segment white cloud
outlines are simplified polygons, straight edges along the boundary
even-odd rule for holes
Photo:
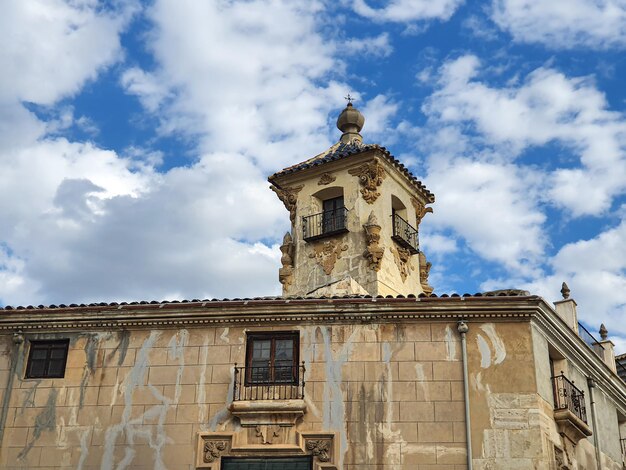
[[[279,253],[277,246],[270,248],[257,241],[261,236],[278,238],[288,224],[288,218],[256,168],[239,155],[205,155],[192,167],[176,168],[149,181],[149,190],[136,195],[128,194],[92,201],[99,189],[87,179],[64,180],[57,188],[51,209],[37,213],[38,222],[22,223],[15,227],[15,233],[3,236],[14,253],[8,259],[10,268],[3,273],[12,281],[0,289],[0,298],[10,303],[32,303],[34,298],[46,302],[78,302],[112,300],[160,299],[165,293],[180,298],[265,295],[277,294],[280,286],[277,280]],[[27,253],[24,261],[18,253]]]
[[[466,240],[471,248],[484,259],[496,262],[512,271],[528,276],[535,272],[543,254],[546,242],[542,227],[546,217],[534,206],[534,199],[529,196],[537,186],[537,174],[524,172],[514,165],[482,162],[463,157],[445,158],[442,154],[430,158],[427,186],[438,196],[434,214],[428,217],[428,224],[434,231],[452,229]],[[435,243],[434,248],[452,248],[447,245]],[[428,244],[423,245],[428,253]]]
[[[342,102],[347,88],[327,79],[341,64],[335,56],[335,45],[317,31],[316,17],[319,7],[316,2],[300,1],[257,1],[237,3],[181,1],[174,3],[162,1],[155,3],[148,13],[155,26],[148,43],[159,66],[151,72],[134,68],[126,72],[122,81],[129,92],[138,95],[149,111],[159,108],[162,132],[191,134],[200,138],[200,147],[208,152],[221,151],[250,155],[268,172],[318,152],[325,144],[329,145],[327,119],[328,112]],[[294,147],[303,153],[299,157],[292,154]]]
[[[190,2],[157,2],[149,12],[154,23],[149,42],[159,67],[152,72],[130,67],[120,80],[129,92],[139,96],[147,110],[162,118],[162,131],[198,136],[200,152],[194,162],[159,175],[154,169],[164,156],[146,149],[132,147],[123,155],[85,143],[71,142],[50,132],[60,133],[70,125],[90,124],[49,106],[51,119],[43,122],[18,103],[27,98],[48,105],[81,89],[87,79],[96,77],[103,67],[120,56],[118,30],[108,30],[109,54],[98,55],[99,36],[82,35],[82,49],[74,50],[75,41],[62,37],[50,39],[69,68],[75,59],[85,67],[65,75],[39,95],[14,83],[6,96],[12,106],[2,107],[0,134],[0,184],[6,192],[20,197],[0,200],[1,279],[0,302],[14,304],[162,298],[164,294],[181,297],[269,295],[278,293],[279,250],[266,240],[278,240],[289,226],[288,215],[266,182],[268,172],[318,153],[328,141],[327,111],[342,102],[347,87],[325,79],[343,64],[335,58],[335,46],[315,30],[316,3],[260,1],[237,4]],[[60,9],[70,15],[65,25],[77,20],[71,15],[92,15],[90,4],[73,3]],[[30,80],[41,80],[40,71],[26,67],[22,72]],[[82,58],[83,48],[101,59],[90,61]],[[64,34],[67,28],[60,27],[50,32]]]
[[[465,56],[449,62],[443,67],[438,89],[424,104],[424,111],[439,122],[460,126],[470,125],[480,142],[493,147],[498,158],[511,159],[532,147],[556,143],[564,147],[581,164],[572,168],[570,162],[547,161],[545,165],[557,165],[548,182],[547,192],[551,201],[566,208],[575,216],[600,213],[609,209],[613,198],[626,192],[626,118],[620,113],[610,110],[604,94],[598,90],[590,77],[570,78],[553,69],[541,67],[529,74],[522,83],[498,89],[478,80],[480,62],[475,56]]]
[[[120,58],[121,52],[119,34],[134,11],[131,2],[122,10],[109,11],[92,2],[70,2],[59,0],[33,0],[29,1],[13,0],[4,2],[0,19],[0,69],[4,71],[0,76],[0,102],[18,100],[27,101],[48,105],[52,104],[62,97],[76,93],[86,80],[95,78],[99,70]]]
[[[161,105],[165,104],[167,98],[171,98],[172,95],[164,84],[158,81],[157,77],[142,70],[136,67],[132,67],[123,73],[121,79],[121,85],[125,88],[128,93],[135,95],[139,98],[144,108],[150,112],[156,112]]]
[[[367,102],[365,106],[359,109],[366,118],[364,126],[364,131],[366,131],[368,137],[375,138],[385,136],[385,141],[388,141],[390,132],[392,131],[391,120],[396,114],[398,109],[398,104],[385,95],[379,94]]]
[[[623,48],[626,44],[626,2],[622,0],[579,0],[557,1],[535,0],[494,0],[493,5],[492,18],[500,28],[509,32],[517,42],[540,43],[550,48],[565,48],[586,47],[602,49],[613,47]]]
[[[381,33],[379,36],[356,39],[356,38],[347,39],[343,46],[343,50],[352,54],[357,54],[365,56],[384,57],[391,55],[393,48],[390,42],[389,35],[388,33]]]
[[[355,0],[352,4],[355,12],[360,15],[375,21],[382,22],[411,22],[436,19],[443,20],[448,20],[464,0],[391,0],[384,8],[373,8],[364,0]]]
[[[437,255],[442,259],[443,256],[458,251],[457,240],[452,237],[448,237],[441,234],[427,232],[425,233],[420,233],[420,245],[426,250],[428,255]]]
[[[566,244],[558,252],[548,263],[550,274],[537,277],[529,283],[520,280],[508,282],[542,296],[550,302],[561,298],[559,291],[564,280],[571,289],[571,297],[575,299],[578,305],[578,320],[585,322],[593,332],[597,331],[601,323],[605,324],[612,335],[622,336],[622,345],[626,334],[626,259],[626,221],[622,221],[619,225],[601,232],[595,237]],[[503,280],[490,280],[483,287],[488,288],[494,285],[502,285]]]

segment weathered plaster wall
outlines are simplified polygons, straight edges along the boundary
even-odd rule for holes
[[[244,363],[246,331],[242,328],[197,329],[74,333],[56,335],[70,338],[71,346],[65,379],[23,380],[25,360],[20,363],[9,404],[7,427],[0,457],[1,468],[148,469],[194,469],[196,433],[200,431],[238,430],[239,426],[227,409],[232,393],[233,382],[232,363]],[[460,347],[454,324],[436,323],[409,324],[308,326],[296,327],[301,336],[301,358],[306,363],[306,388],[308,411],[298,429],[337,431],[341,458],[344,469],[370,468],[399,469],[464,469],[465,454]],[[2,356],[1,367],[6,369],[6,356]],[[23,346],[20,355],[27,357]]]

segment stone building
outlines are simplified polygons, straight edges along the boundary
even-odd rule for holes
[[[342,140],[318,156],[272,175],[269,182],[288,210],[292,225],[281,247],[283,296],[270,298],[144,302],[4,308],[0,316],[0,468],[278,470],[384,469],[449,470],[474,469],[622,469],[626,424],[626,385],[617,375],[613,346],[604,331],[599,341],[581,334],[575,303],[564,284],[563,299],[552,304],[527,292],[512,290],[467,295],[434,295],[428,281],[429,264],[418,245],[418,228],[435,197],[382,146],[362,144],[363,116],[349,104],[338,119]]]

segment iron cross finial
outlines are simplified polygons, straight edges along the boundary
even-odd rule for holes
[[[346,97],[344,97],[348,102],[348,104],[352,104],[352,101],[354,101],[354,98],[348,93]]]

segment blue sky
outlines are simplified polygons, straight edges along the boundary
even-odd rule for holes
[[[421,246],[433,264],[430,281],[437,293],[462,293],[504,288],[522,288],[557,301],[562,281],[567,281],[579,306],[579,315],[592,332],[604,321],[620,351],[626,351],[626,87],[626,2],[622,0],[491,0],[312,1],[308,0],[101,2],[93,0],[32,0],[4,2],[0,26],[3,47],[0,53],[0,186],[0,303],[5,305],[278,295],[279,241],[289,225],[288,215],[265,181],[268,174],[321,152],[339,139],[334,123],[349,91],[365,116],[364,141],[386,146],[437,195],[434,211],[421,223]]]

